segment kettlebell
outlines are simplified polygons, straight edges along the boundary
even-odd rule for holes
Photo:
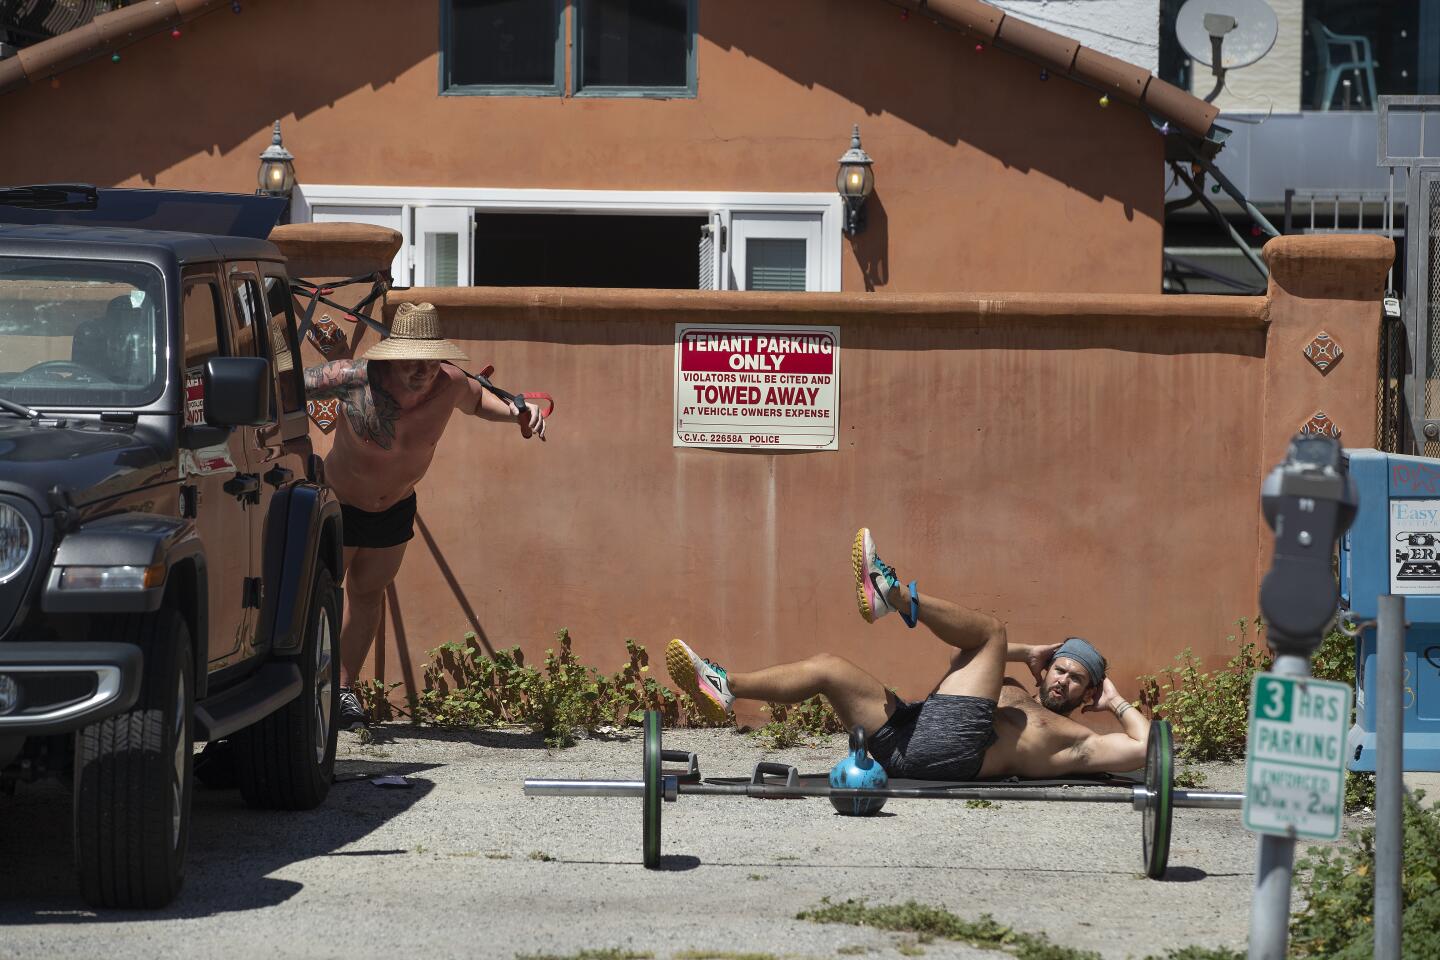
[[[850,753],[833,767],[829,776],[830,785],[834,788],[855,789],[884,789],[888,784],[888,777],[882,766],[867,754],[864,728],[857,725],[850,733]],[[831,796],[831,803],[840,814],[850,816],[865,816],[877,814],[884,807],[885,797],[860,797],[854,798]]]

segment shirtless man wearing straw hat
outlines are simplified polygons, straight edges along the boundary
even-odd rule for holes
[[[347,610],[339,641],[341,661],[341,726],[364,722],[364,713],[349,686],[368,653],[381,621],[383,593],[394,580],[413,532],[416,509],[415,486],[427,472],[440,439],[455,411],[487,420],[518,423],[524,433],[544,438],[545,422],[537,407],[527,405],[522,415],[514,405],[500,400],[455,366],[440,361],[468,359],[455,344],[443,338],[436,308],[428,303],[401,303],[387,337],[372,347],[359,360],[341,359],[305,370],[305,388],[310,399],[339,397],[343,411],[326,464],[326,478],[342,503]]]

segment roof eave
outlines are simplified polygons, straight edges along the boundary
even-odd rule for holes
[[[976,39],[1038,63],[1053,71],[1106,93],[1116,100],[1134,105],[1197,138],[1206,139],[1219,112],[1219,108],[1149,73],[1143,68],[1082,45],[1076,41],[1027,22],[981,0],[890,0],[917,15],[938,20]]]
[[[193,20],[227,4],[229,0],[144,0],[100,15],[81,26],[20,50],[16,56],[0,60],[0,95],[48,78],[87,61],[107,55],[156,33]]]

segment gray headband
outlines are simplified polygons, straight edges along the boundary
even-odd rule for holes
[[[1066,639],[1056,652],[1053,658],[1066,657],[1076,661],[1085,668],[1091,679],[1091,685],[1100,685],[1105,678],[1104,662],[1099,652],[1086,640],[1076,637]]]

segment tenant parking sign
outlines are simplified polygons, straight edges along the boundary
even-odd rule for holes
[[[1243,806],[1243,825],[1253,832],[1333,841],[1339,837],[1344,803],[1344,748],[1346,732],[1350,722],[1351,687],[1335,682],[1268,674],[1257,674],[1252,681],[1246,768],[1247,784]]]
[[[754,449],[838,449],[839,327],[758,325],[737,326],[676,324],[676,362],[675,425],[674,446],[731,447]]]

